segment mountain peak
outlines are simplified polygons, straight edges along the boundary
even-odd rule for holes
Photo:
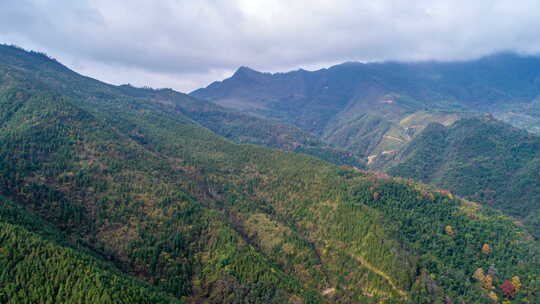
[[[246,66],[240,66],[233,75],[233,77],[237,76],[248,75],[246,76],[261,74],[261,72],[259,72]]]
[[[67,72],[65,71],[73,72],[66,67],[54,58],[51,57],[45,53],[25,49],[21,47],[15,45],[1,44],[0,42],[0,63],[15,66],[33,69],[37,69],[38,67],[43,68],[47,67],[53,70]]]

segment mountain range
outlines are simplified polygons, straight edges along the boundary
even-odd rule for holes
[[[411,62],[359,63],[351,62],[311,72],[303,70],[274,74],[258,72],[245,67],[240,68],[232,77],[195,91],[190,94],[242,112],[291,124],[315,135],[328,144],[351,153],[365,161],[367,168],[384,171],[390,174],[414,179],[448,189],[466,198],[493,206],[525,222],[535,236],[539,236],[540,181],[538,136],[540,113],[540,57],[519,55],[511,53],[502,53],[474,60],[458,62]]]
[[[444,98],[433,107],[426,98],[437,91],[411,80],[399,90],[386,87],[401,81],[402,73],[413,73],[399,64],[347,64],[312,74],[304,71],[273,75],[242,68],[230,79],[188,95],[166,89],[159,90],[111,85],[77,74],[46,55],[6,45],[0,45],[0,303],[476,303],[508,300],[515,304],[540,302],[540,246],[531,227],[538,204],[535,200],[537,181],[537,137],[481,114],[487,105]],[[534,85],[519,84],[522,90],[501,87],[488,103],[509,106],[516,113],[521,106],[534,104]],[[482,180],[474,184],[462,182],[461,177],[489,166],[489,175],[508,174],[491,180],[479,174],[466,177]],[[399,136],[406,138],[389,153],[386,141]],[[507,190],[499,187],[508,178],[515,182]],[[504,54],[501,59],[520,62],[522,58]],[[507,194],[485,192],[486,185]],[[440,86],[441,92],[460,85],[456,84]],[[512,282],[513,294],[507,293],[507,282]],[[384,70],[395,71],[384,81]],[[446,63],[445,72],[458,73]],[[465,163],[472,152],[478,159]],[[509,95],[516,98],[511,104],[504,101]],[[535,78],[522,71],[517,77]],[[358,87],[358,79],[372,79]],[[508,198],[521,200],[516,207]]]
[[[539,131],[540,57],[518,55],[510,53],[502,53],[470,61],[456,62],[432,62],[402,63],[398,62],[368,63],[351,62],[312,72],[301,70],[285,73],[261,73],[245,67],[239,68],[232,77],[212,84],[205,88],[193,91],[190,95],[244,112],[289,123],[317,135],[326,141],[344,147],[362,157],[380,156],[382,152],[393,153],[430,122],[439,122],[447,126],[468,113],[490,113],[506,122],[535,132]]]

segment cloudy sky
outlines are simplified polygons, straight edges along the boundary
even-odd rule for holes
[[[540,8],[537,0],[466,0],[417,0],[413,1],[367,0],[143,0],[113,1],[109,0],[0,0],[0,43],[16,44],[22,47],[45,52],[80,73],[116,84],[129,83],[139,86],[170,87],[186,92],[229,76],[241,65],[264,71],[286,71],[299,68],[314,69],[345,61],[420,60],[432,59],[441,60],[469,59],[503,50],[540,54]]]

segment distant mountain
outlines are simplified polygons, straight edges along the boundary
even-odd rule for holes
[[[0,302],[163,303],[431,303],[450,302],[491,303],[495,297],[516,302],[539,302],[540,279],[539,246],[518,223],[494,210],[455,197],[450,193],[411,181],[335,165],[310,156],[255,146],[234,143],[203,126],[191,113],[213,105],[177,93],[111,86],[77,74],[45,56],[6,46],[0,46],[0,274]],[[520,281],[514,298],[508,298],[499,287],[505,280]],[[226,129],[228,111],[207,123]]]
[[[312,72],[301,70],[285,73],[261,73],[242,66],[231,78],[219,82],[215,82],[205,88],[194,91],[191,95],[228,107],[289,123],[320,136],[327,142],[349,150],[359,156],[375,158],[390,153],[394,153],[430,122],[438,122],[447,125],[457,119],[465,112],[489,112],[510,123],[534,131],[540,130],[540,112],[535,110],[540,92],[540,57],[524,56],[508,53],[503,53],[470,61],[456,62],[429,62],[407,63],[392,62],[378,63],[347,63]]]
[[[509,214],[523,218],[531,227],[531,231],[540,237],[540,137],[531,134],[500,122],[488,116],[484,118],[461,119],[449,127],[434,123],[429,125],[396,156],[393,162],[398,164],[389,170],[390,174],[411,178],[436,185],[475,201],[480,201],[503,210]]]

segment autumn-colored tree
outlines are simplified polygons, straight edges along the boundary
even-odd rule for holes
[[[498,297],[495,292],[491,291],[488,293],[488,297],[494,302],[497,303],[498,299]]]
[[[522,285],[520,280],[519,276],[513,276],[512,279],[512,283],[514,286],[517,292],[518,291],[519,291]]]
[[[494,289],[493,283],[493,279],[490,275],[486,275],[484,278],[484,281],[483,279],[482,284],[484,288],[489,290],[490,289]]]
[[[437,191],[443,195],[445,195],[449,198],[452,199],[454,198],[452,194],[453,193],[451,193],[447,190],[446,190],[441,189]]]
[[[451,236],[454,236],[454,232],[452,226],[448,225],[445,228],[446,233]]]
[[[516,293],[516,289],[515,287],[510,281],[506,280],[499,286],[503,293],[507,298],[514,298]]]
[[[488,255],[491,251],[491,247],[490,249],[489,243],[488,245],[487,243],[483,245],[482,248],[482,253],[486,255]]]
[[[485,277],[485,276],[484,272],[482,268],[479,268],[474,272],[473,277],[474,278],[479,281],[482,282],[484,281]]]

